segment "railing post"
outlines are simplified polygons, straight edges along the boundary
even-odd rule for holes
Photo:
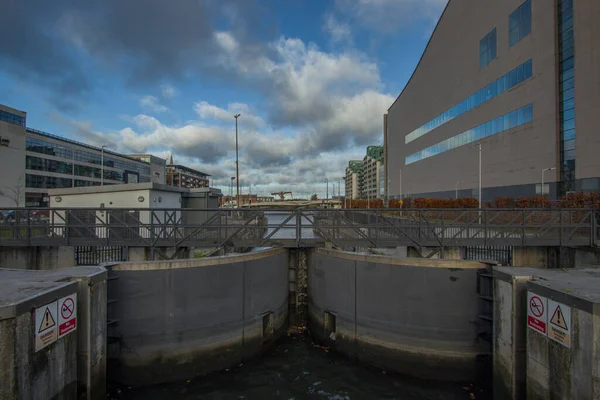
[[[296,215],[296,247],[299,248],[301,243],[301,214],[300,210],[296,209],[295,211]]]
[[[596,233],[597,235],[596,228],[597,224],[596,217],[596,213],[593,208],[592,210],[591,208],[590,215],[591,220],[590,222],[590,226],[591,230],[590,235],[590,245],[591,247],[595,247],[596,243]]]
[[[483,212],[484,228],[484,246],[487,246],[488,230],[487,212],[484,208]]]

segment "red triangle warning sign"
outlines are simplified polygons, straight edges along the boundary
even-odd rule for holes
[[[568,331],[568,328],[565,322],[564,316],[561,310],[560,306],[557,306],[553,315],[550,322],[555,325],[563,329]]]
[[[48,329],[54,327],[56,323],[48,307],[47,306],[39,328],[38,333],[41,333]]]

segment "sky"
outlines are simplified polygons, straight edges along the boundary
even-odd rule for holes
[[[407,83],[448,0],[83,0],[4,0],[0,17],[0,103],[27,112],[28,127],[128,154],[149,153],[190,167],[212,175],[212,184],[228,195],[230,180],[235,174],[235,114],[239,113],[239,164],[241,192],[263,195],[281,191],[292,191],[295,197],[326,196],[325,178],[329,179],[329,196],[342,181],[349,160],[364,158],[367,146],[383,144],[383,115]]]

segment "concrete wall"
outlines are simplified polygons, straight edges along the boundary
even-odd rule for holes
[[[58,398],[63,399],[77,399],[77,350],[78,340],[77,335],[70,333],[36,352],[35,342],[36,318],[33,309],[41,307],[62,297],[76,292],[76,283],[2,281],[0,301],[0,355],[0,398],[4,400],[25,400]]]
[[[6,336],[4,332],[0,333],[0,341],[9,346],[14,345],[15,356],[25,362],[30,361],[24,347],[19,344],[20,339],[31,341],[31,335],[34,329],[27,320],[31,315],[31,309],[55,300],[65,294],[45,294],[41,300],[29,296],[28,292],[40,288],[68,285],[69,290],[66,294],[77,293],[77,331],[64,337],[75,345],[75,359],[62,360],[60,357],[52,362],[54,370],[45,379],[55,379],[52,375],[61,375],[63,370],[68,372],[73,369],[76,375],[75,389],[77,398],[94,399],[104,399],[106,395],[107,296],[106,270],[101,267],[79,267],[58,269],[47,271],[31,271],[0,269],[0,282],[10,287],[17,286],[19,293],[24,293],[36,303],[22,303],[12,302],[13,306],[27,312],[27,318],[19,315],[16,319],[16,327],[20,330],[16,336]],[[34,363],[42,362],[46,351],[53,352],[53,344],[34,355]],[[6,291],[0,291],[0,303],[11,304],[6,298]],[[0,308],[0,324],[11,324],[10,319],[2,320],[6,316]],[[42,390],[40,397],[31,398],[53,398]],[[2,395],[3,385],[0,385],[0,399],[6,399]],[[37,374],[37,369],[42,369],[36,364],[32,373]],[[4,359],[1,354],[4,345],[0,345],[0,359]],[[60,348],[63,339],[59,339],[56,344]],[[31,368],[26,365],[22,366],[18,363],[18,368]],[[19,328],[24,322],[28,327]],[[20,385],[27,384],[25,379]]]
[[[121,338],[118,349],[112,357],[114,362],[109,369],[110,380],[130,385],[141,385],[186,379],[236,365],[246,358],[259,353],[265,346],[284,332],[288,313],[288,256],[285,250],[277,249],[242,255],[200,259],[130,263],[121,263],[110,267],[111,284],[109,290],[111,298],[120,300],[110,306],[109,319],[119,321],[110,328],[110,335]]]
[[[30,247],[0,247],[0,268],[22,269],[41,270],[46,270],[71,267],[75,266],[75,248],[71,246],[47,247],[32,246]]]
[[[454,197],[455,182],[462,181],[460,188],[464,190],[477,188],[478,153],[476,148],[466,145],[406,166],[405,156],[466,131],[523,106],[533,104],[533,122],[483,139],[483,175],[484,199],[489,199],[487,188],[513,187],[521,192],[515,195],[535,194],[535,185],[541,181],[541,168],[558,167],[560,146],[558,139],[556,43],[556,10],[544,0],[532,0],[532,32],[513,46],[509,46],[509,15],[522,4],[524,0],[485,1],[473,0],[451,0],[441,18],[413,75],[397,100],[389,109],[387,120],[388,128],[389,173],[392,196],[399,193],[399,174],[402,169],[402,193],[422,194],[444,191],[450,197]],[[512,70],[529,59],[533,59],[533,77],[413,141],[405,145],[405,136]],[[479,56],[480,41],[495,28],[497,32],[497,59],[480,69]],[[592,56],[593,43],[599,38],[590,31],[579,47]],[[545,173],[545,181],[549,183],[558,181],[558,170]],[[598,8],[592,0],[588,0],[579,7],[582,13],[588,14],[588,8]],[[590,16],[585,30],[594,25]],[[589,57],[588,67],[592,69],[593,57]],[[589,84],[587,90],[591,93],[596,86]],[[590,112],[598,104],[589,102]],[[576,102],[577,107],[585,101]],[[575,37],[579,28],[575,26]]]
[[[478,317],[477,272],[485,266],[477,262],[448,260],[401,259],[388,257],[360,255],[316,248],[310,253],[308,269],[309,329],[318,339],[331,345],[337,350],[379,367],[419,377],[452,380],[476,379],[477,373],[477,357],[485,352],[486,343],[477,337]]]

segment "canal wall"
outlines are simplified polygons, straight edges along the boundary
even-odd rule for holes
[[[109,336],[117,339],[117,345],[111,348],[109,375],[111,381],[128,385],[145,385],[186,379],[238,365],[244,360],[259,353],[284,333],[287,327],[288,307],[288,252],[283,249],[273,249],[260,252],[230,256],[184,260],[123,263],[109,265],[109,297],[117,300],[109,306],[109,320],[117,322],[109,326]]]
[[[318,340],[331,346],[336,350],[379,367],[418,377],[459,381],[476,379],[478,375],[478,357],[486,353],[489,344],[478,336],[479,299],[477,292],[477,275],[486,265],[478,262],[454,260],[402,259],[390,257],[363,255],[326,249],[315,249],[309,252],[308,271],[308,325],[311,332]]]

